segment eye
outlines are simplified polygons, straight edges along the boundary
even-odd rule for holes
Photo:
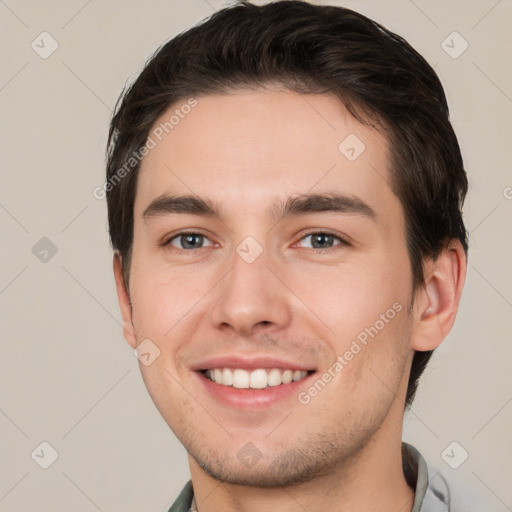
[[[209,240],[206,236],[200,233],[190,232],[182,232],[175,235],[167,241],[164,245],[174,247],[180,250],[185,250],[189,251],[193,250],[200,249],[205,240]]]
[[[349,242],[339,235],[325,231],[316,231],[308,234],[302,237],[301,241],[309,239],[309,247],[304,248],[310,248],[316,251],[324,252],[328,252],[338,246],[349,246]],[[189,252],[203,248],[205,241],[209,242],[208,246],[214,245],[205,235],[195,232],[181,232],[176,234],[164,243],[164,246],[170,246],[176,249]]]
[[[349,245],[348,241],[336,234],[324,231],[318,231],[307,234],[300,241],[310,239],[309,248],[323,252],[329,252],[329,250],[333,250],[335,246],[345,246]],[[337,239],[338,243],[334,243]]]

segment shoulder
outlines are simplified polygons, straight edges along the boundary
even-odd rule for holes
[[[491,496],[491,492],[482,494],[475,489],[475,485],[470,483],[453,472],[443,470],[426,460],[415,447],[403,442],[404,473],[409,481],[416,482],[416,493],[413,512],[499,512],[500,510],[497,499]]]
[[[448,485],[450,493],[450,503],[451,505],[450,512],[498,512],[502,510],[499,506],[497,499],[490,496],[479,494],[469,482],[453,476],[454,475],[443,475]]]
[[[466,479],[460,477],[456,474],[449,471],[441,470],[437,466],[427,463],[429,484],[434,492],[439,489],[448,496],[449,512],[498,512],[500,509],[495,499],[490,494],[481,494],[475,488],[474,483],[472,484]]]
[[[190,479],[185,486],[176,500],[171,507],[168,512],[187,512],[189,511],[193,496],[193,489],[192,482]]]

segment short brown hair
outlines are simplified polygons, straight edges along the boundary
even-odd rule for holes
[[[401,202],[405,217],[407,242],[413,279],[413,291],[424,283],[424,259],[435,259],[451,239],[459,239],[467,256],[467,235],[461,212],[468,185],[458,141],[449,120],[449,111],[442,85],[434,70],[404,39],[359,13],[343,7],[313,5],[299,0],[282,0],[258,6],[245,1],[218,11],[207,20],[172,39],[156,51],[134,83],[120,95],[110,127],[107,152],[107,199],[110,236],[113,247],[122,255],[124,279],[128,285],[133,235],[133,211],[140,161],[131,157],[142,148],[155,121],[171,104],[189,97],[276,84],[303,94],[330,94],[338,98],[358,121],[378,127],[387,134],[391,158],[391,188]],[[405,406],[412,404],[419,378],[433,353],[429,351],[414,353]],[[120,168],[128,169],[123,178],[113,182]]]

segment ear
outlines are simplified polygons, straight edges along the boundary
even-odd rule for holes
[[[124,279],[122,268],[122,258],[118,251],[115,251],[113,259],[113,267],[117,292],[118,299],[123,320],[123,334],[127,342],[132,348],[136,349],[136,341],[135,330],[132,321],[132,310],[130,298]]]
[[[438,347],[450,332],[454,323],[465,280],[467,265],[466,256],[459,239],[451,241],[448,247],[444,249],[435,261],[430,260],[426,265],[425,274],[425,284],[417,291],[413,310],[414,320],[414,327],[411,338],[411,349],[418,351],[430,351]]]

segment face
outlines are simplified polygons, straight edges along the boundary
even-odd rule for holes
[[[401,427],[405,393],[411,356],[409,307],[411,295],[411,273],[405,238],[405,222],[400,202],[391,190],[387,139],[380,133],[355,121],[333,97],[326,95],[304,96],[288,91],[257,90],[201,97],[179,120],[142,160],[134,208],[134,237],[130,276],[131,317],[127,340],[143,348],[140,366],[145,383],[159,411],[189,453],[192,465],[225,482],[263,486],[282,485],[308,480],[348,461],[380,433]],[[154,125],[167,121],[179,105],[174,105]]]

